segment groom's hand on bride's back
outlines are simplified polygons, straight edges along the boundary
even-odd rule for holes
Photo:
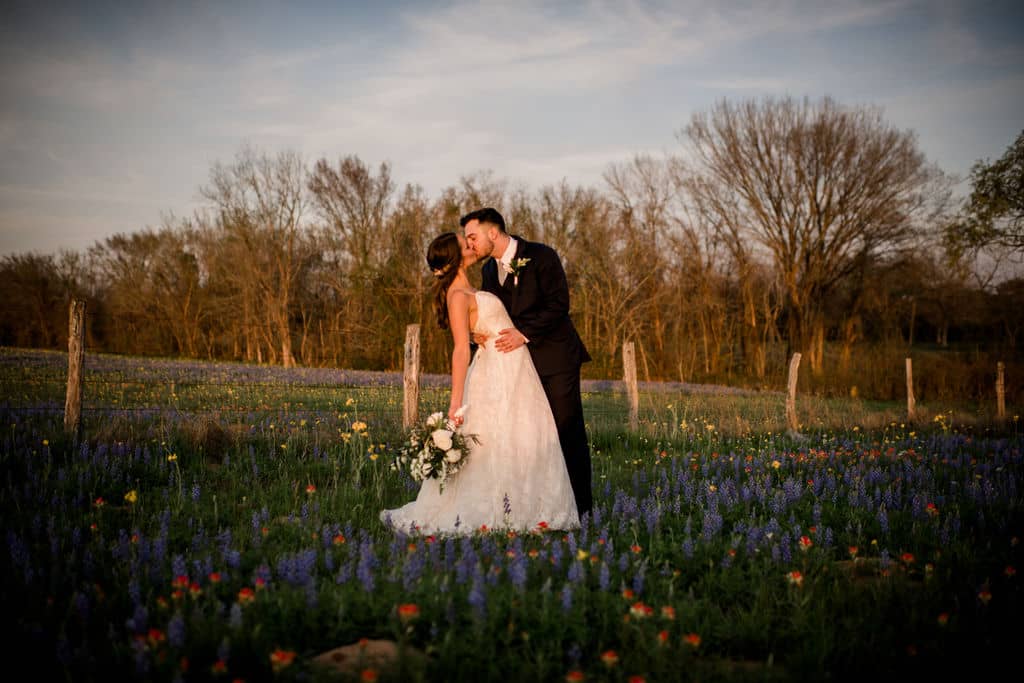
[[[505,352],[512,351],[526,344],[528,340],[520,331],[513,327],[504,329],[499,332],[499,336],[495,342],[495,347],[498,351]]]
[[[471,333],[471,340],[473,344],[480,346],[484,345],[489,338],[487,334],[476,332]]]

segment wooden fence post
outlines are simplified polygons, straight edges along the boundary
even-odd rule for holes
[[[81,426],[81,404],[83,392],[83,376],[82,372],[84,357],[85,301],[74,299],[71,303],[69,311],[68,372],[65,408],[64,423],[65,430],[77,439],[80,434]]]
[[[905,360],[906,368],[907,402],[907,420],[915,420],[915,411],[916,405],[913,388],[912,359],[908,356]]]
[[[408,429],[418,421],[420,346],[420,324],[408,324],[407,328],[404,353],[403,396],[403,428]]]
[[[623,345],[623,356],[624,378],[629,404],[629,428],[635,431],[638,427],[638,411],[639,395],[637,381],[635,353],[633,342],[625,342]]]
[[[1005,419],[1005,367],[1004,362],[1000,361],[997,365],[996,394],[997,400],[997,418],[1001,420]]]
[[[788,388],[785,408],[787,425],[789,429],[795,432],[798,431],[798,421],[795,406],[798,375],[798,370],[801,358],[801,353],[795,352],[792,357],[789,368],[788,381]]]

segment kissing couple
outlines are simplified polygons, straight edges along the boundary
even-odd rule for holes
[[[469,535],[482,527],[528,531],[539,526],[554,529],[578,529],[581,516],[592,510],[592,470],[581,400],[580,367],[591,359],[570,317],[568,284],[560,258],[551,247],[507,234],[503,215],[489,207],[470,212],[459,220],[464,233],[446,232],[432,240],[425,258],[435,278],[435,309],[438,325],[452,333],[451,392],[448,418],[467,434],[476,434],[478,442],[466,464],[441,489],[437,479],[424,479],[416,499],[401,507],[380,512],[381,521],[399,532]],[[487,259],[482,268],[482,287],[478,291],[471,286],[466,269],[481,259]]]

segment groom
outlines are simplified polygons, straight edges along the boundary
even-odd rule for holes
[[[496,295],[502,301],[515,326],[501,331],[495,343],[496,350],[508,352],[525,344],[529,350],[553,413],[580,517],[592,510],[591,461],[582,408],[580,381],[580,366],[591,359],[570,318],[567,280],[558,254],[547,245],[527,241],[507,234],[504,219],[495,208],[482,208],[464,215],[460,220],[468,245],[481,260],[491,256],[482,266],[482,289]]]

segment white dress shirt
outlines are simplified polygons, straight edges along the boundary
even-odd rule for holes
[[[499,284],[503,285],[508,274],[508,270],[514,257],[516,252],[517,242],[514,238],[510,238],[509,242],[503,254],[498,261],[498,272]]]

